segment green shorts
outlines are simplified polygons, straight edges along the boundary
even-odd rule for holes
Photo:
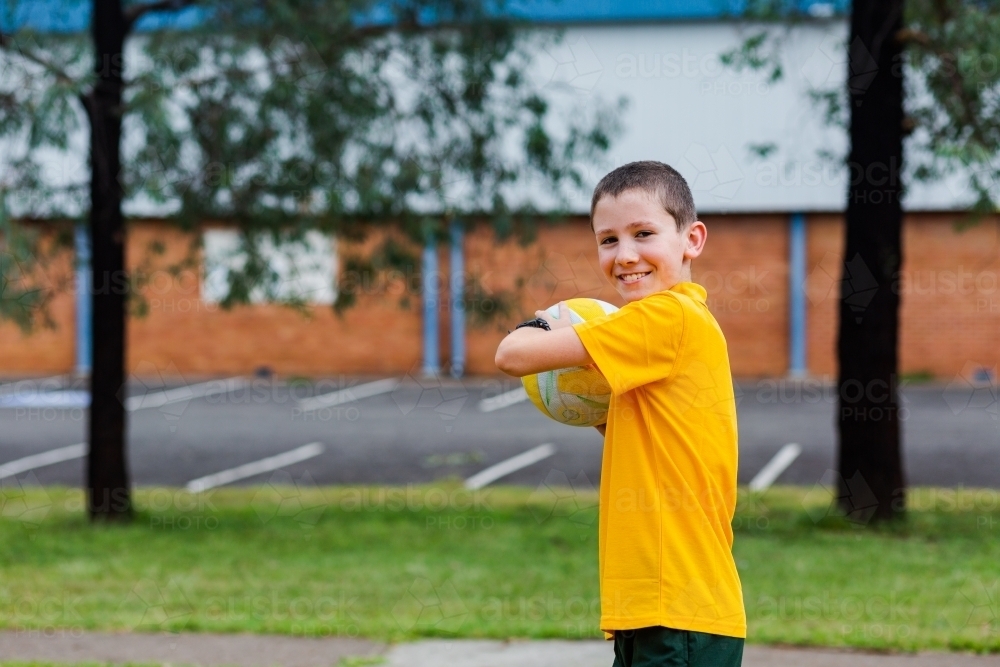
[[[741,667],[745,639],[655,626],[631,630],[618,630],[614,632],[614,646],[615,660],[612,667]]]

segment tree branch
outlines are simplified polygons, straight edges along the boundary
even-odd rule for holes
[[[0,33],[0,48],[11,53],[15,53],[24,58],[40,66],[48,72],[55,76],[58,82],[71,86],[77,83],[74,79],[58,66],[53,63],[48,61],[34,53],[25,49],[21,48],[11,39],[10,35]]]
[[[127,28],[129,28],[140,18],[144,15],[151,12],[172,11],[178,11],[194,4],[195,0],[160,0],[131,6],[124,10],[124,14]]]

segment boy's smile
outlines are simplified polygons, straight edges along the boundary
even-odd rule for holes
[[[692,259],[701,254],[706,235],[705,225],[699,221],[692,222],[685,229],[678,231],[675,219],[654,196],[638,189],[625,190],[617,197],[603,196],[594,207],[593,221],[598,248],[599,262],[603,273],[627,302],[636,301],[656,292],[667,290],[679,283],[691,280],[690,264]]]

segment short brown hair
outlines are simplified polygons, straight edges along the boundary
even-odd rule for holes
[[[656,161],[638,161],[629,163],[615,169],[602,178],[594,190],[591,204],[590,219],[592,231],[594,211],[598,202],[605,196],[616,197],[628,190],[641,190],[657,198],[665,209],[675,220],[678,230],[682,230],[697,219],[692,193],[682,175],[667,164]]]

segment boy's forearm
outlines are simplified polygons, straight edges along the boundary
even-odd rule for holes
[[[542,329],[533,327],[523,327],[514,330],[501,341],[495,357],[495,362],[498,368],[505,373],[518,377],[530,374],[530,371],[522,372],[526,360],[527,352],[524,342],[529,339],[550,333]]]
[[[554,369],[588,365],[593,363],[582,342],[571,326],[548,331],[532,327],[522,327],[507,335],[501,342],[496,353],[495,362],[498,368],[505,373],[518,377]]]

